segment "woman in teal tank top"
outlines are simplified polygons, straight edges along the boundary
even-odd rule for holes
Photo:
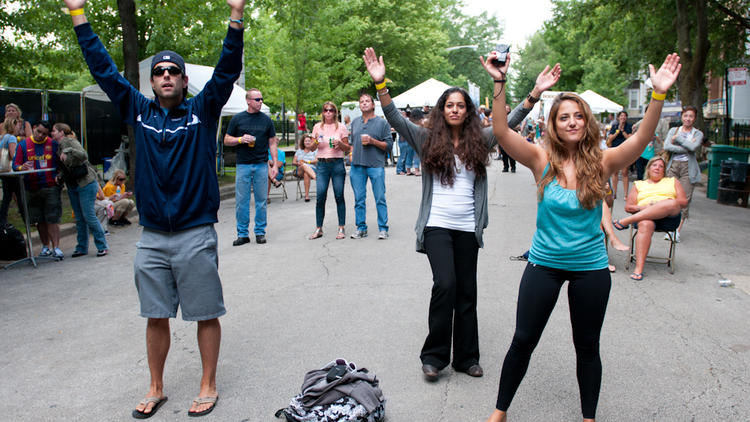
[[[539,340],[564,282],[569,280],[568,293],[573,339],[577,360],[577,375],[584,421],[594,421],[601,382],[602,367],[599,352],[599,340],[611,286],[611,282],[603,236],[600,226],[606,181],[614,171],[625,167],[639,156],[650,141],[659,118],[666,92],[675,81],[680,69],[679,56],[670,53],[657,71],[649,64],[654,93],[640,130],[616,147],[601,151],[599,145],[599,127],[587,103],[575,93],[562,93],[555,98],[548,118],[543,148],[525,141],[523,137],[508,127],[506,115],[499,111],[505,110],[505,84],[510,55],[500,68],[492,62],[498,54],[491,51],[486,61],[481,57],[482,64],[494,80],[493,131],[500,145],[518,162],[530,168],[537,183],[538,210],[536,231],[534,235],[528,263],[519,287],[515,334],[503,364],[496,407],[488,422],[506,422],[506,412],[526,372],[531,355]]]

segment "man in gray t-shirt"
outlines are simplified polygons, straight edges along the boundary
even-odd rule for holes
[[[353,146],[352,161],[350,172],[350,177],[355,199],[355,214],[357,230],[351,237],[357,239],[367,237],[366,210],[366,184],[369,177],[376,204],[379,233],[378,239],[388,239],[388,226],[387,207],[385,193],[385,163],[387,151],[391,150],[393,141],[390,126],[385,119],[374,115],[374,100],[369,94],[363,93],[359,99],[359,107],[363,115],[352,120],[350,139]]]

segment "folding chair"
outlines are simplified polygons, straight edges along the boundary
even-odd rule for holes
[[[304,198],[304,183],[303,178],[300,178],[294,175],[294,174],[291,170],[288,175],[296,181],[297,191],[295,200],[300,200],[298,199]],[[315,180],[311,180],[311,188],[309,194],[311,198],[316,196],[315,186],[316,186]]]
[[[681,213],[676,216],[663,218],[659,220],[655,220],[656,227],[654,231],[654,236],[658,233],[666,233],[669,243],[668,253],[666,257],[662,256],[646,255],[646,262],[659,263],[667,264],[670,275],[675,273],[675,259],[677,246],[676,233],[681,217]],[[635,238],[638,231],[637,223],[630,226],[630,244],[629,255],[625,265],[626,270],[629,269],[630,264],[636,261],[635,252]],[[654,246],[654,239],[653,237],[650,251],[652,251]]]
[[[272,195],[280,195],[282,199],[282,202],[286,200],[288,197],[285,185],[286,175],[289,172],[286,172],[283,177],[279,182],[281,184],[277,187],[272,184],[270,185],[271,189],[268,197],[270,201],[270,199]],[[282,192],[275,193],[274,190],[278,190],[279,188]]]

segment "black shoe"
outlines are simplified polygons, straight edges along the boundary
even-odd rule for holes
[[[121,217],[118,221],[123,225],[130,225],[132,224],[127,218],[123,217]]]
[[[514,168],[512,168],[511,171],[512,173],[516,173],[516,169]]]
[[[259,244],[264,244],[267,242],[266,239],[265,235],[256,235],[256,243]]]
[[[483,371],[482,367],[478,364],[474,364],[464,370],[458,370],[459,372],[463,372],[473,377],[482,377],[483,375]]]
[[[432,382],[437,381],[438,377],[438,369],[432,365],[428,364],[423,364],[422,366],[422,370],[424,374],[426,380]]]
[[[239,237],[231,244],[234,246],[240,246],[244,244],[249,243],[250,241],[249,237]]]
[[[120,221],[121,220],[116,220],[110,219],[109,221],[109,225],[114,226],[122,226],[125,224]]]
[[[503,173],[507,173],[509,170],[506,168],[505,167],[502,171]]]
[[[86,253],[78,251],[74,251],[71,256],[74,258],[86,255]]]

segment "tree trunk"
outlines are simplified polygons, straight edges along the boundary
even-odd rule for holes
[[[683,106],[692,105],[698,109],[694,126],[706,133],[702,107],[706,100],[705,73],[706,61],[709,49],[708,31],[707,0],[676,0],[676,27],[678,38],[678,53],[681,57],[682,69],[678,81],[679,94]]]
[[[139,87],[138,39],[134,0],[117,0],[118,10],[122,27],[123,43],[124,71],[125,78],[138,90]],[[132,126],[128,126],[129,150],[129,175],[127,188],[131,191],[135,178],[136,148],[133,130]]]

